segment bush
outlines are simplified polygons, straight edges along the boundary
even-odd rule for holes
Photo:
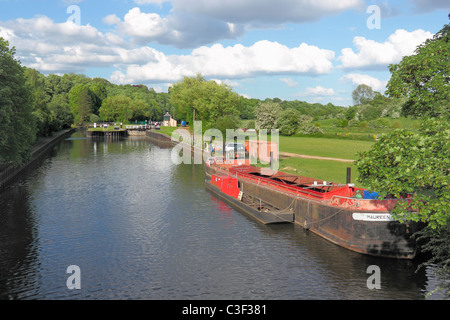
[[[342,127],[343,128],[348,126],[349,121],[346,119],[342,119],[338,120],[338,122],[337,126],[339,127]]]
[[[90,117],[90,123],[99,123],[101,121],[100,117],[94,114],[91,114]]]
[[[394,121],[393,125],[392,126],[393,128],[398,129],[402,128],[402,125],[400,121]]]
[[[323,132],[323,130],[319,127],[312,125],[314,124],[308,123],[302,123],[299,127],[298,133],[307,135],[311,134],[315,134],[317,133],[322,134]]]
[[[251,120],[247,122],[244,129],[256,129],[256,125],[255,120]]]
[[[389,120],[385,118],[380,118],[375,120],[369,121],[369,122],[368,126],[371,128],[390,128],[391,126],[391,124]]]
[[[360,122],[358,120],[354,119],[352,121],[351,119],[348,123],[348,126],[351,127],[358,127],[360,126]]]
[[[290,136],[294,134],[298,131],[300,124],[300,113],[294,109],[288,109],[284,111],[282,111],[275,124],[281,135]]]

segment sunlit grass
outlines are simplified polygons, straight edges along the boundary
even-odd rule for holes
[[[296,154],[326,157],[345,159],[356,160],[358,151],[367,151],[376,142],[369,141],[338,139],[310,137],[290,137],[280,136],[279,139],[280,144],[278,149],[282,152],[296,153]]]

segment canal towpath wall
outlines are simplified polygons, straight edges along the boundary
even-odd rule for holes
[[[200,153],[201,156],[203,156],[203,149],[196,146],[192,144],[191,145],[187,144],[183,141],[179,142],[175,140],[172,140],[171,136],[167,135],[167,134],[151,130],[147,130],[149,131],[146,131],[146,136],[155,142],[157,146],[164,147],[172,147],[179,144],[188,148],[191,150],[192,155],[196,153]],[[191,144],[193,141],[193,139],[191,139]]]
[[[11,182],[24,170],[34,164],[38,160],[44,156],[53,146],[63,139],[67,137],[77,130],[76,128],[69,128],[55,133],[54,132],[52,136],[39,139],[32,147],[32,152],[30,160],[22,166],[18,167],[10,166],[0,167],[0,191],[4,189]]]

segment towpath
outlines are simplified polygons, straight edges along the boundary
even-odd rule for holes
[[[308,159],[327,160],[345,162],[353,163],[355,160],[348,159],[344,159],[327,157],[314,156],[306,155],[302,155],[294,153],[283,152],[279,152],[279,155],[283,157],[295,157]]]

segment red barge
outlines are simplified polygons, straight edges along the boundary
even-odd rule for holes
[[[205,184],[206,189],[232,206],[252,216],[263,223],[295,223],[338,245],[359,253],[382,257],[402,259],[413,259],[416,254],[415,240],[410,236],[417,230],[417,225],[412,222],[402,223],[393,219],[390,212],[399,199],[389,199],[379,200],[366,190],[358,188],[351,184],[339,184],[257,167],[251,166],[248,160],[229,160],[225,161],[211,158],[205,164],[205,169],[207,180]]]

